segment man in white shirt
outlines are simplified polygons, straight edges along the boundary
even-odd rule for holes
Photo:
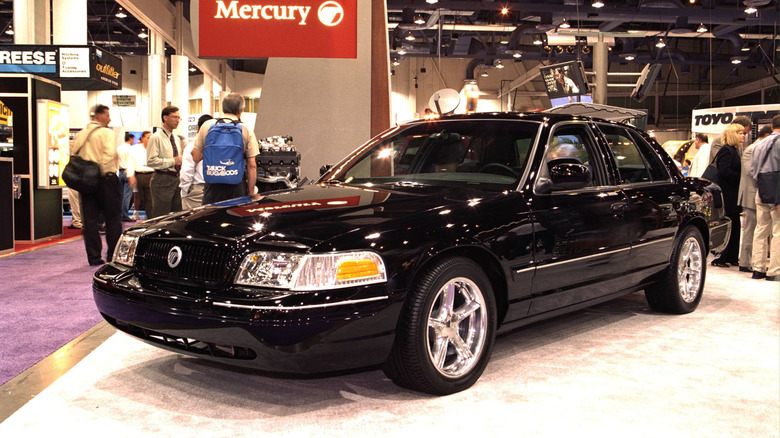
[[[192,153],[194,146],[194,142],[190,142],[185,148],[182,155],[182,167],[180,171],[180,184],[182,203],[182,208],[186,210],[201,206],[205,184],[203,176],[203,160],[195,164]],[[198,119],[198,132],[206,120],[214,118],[206,113]]]
[[[141,136],[139,143],[132,146],[131,153],[133,164],[134,175],[136,179],[136,184],[133,189],[134,193],[134,213],[131,217],[132,220],[139,220],[140,217],[139,212],[142,202],[147,211],[151,206],[151,199],[150,182],[154,171],[151,167],[147,166],[147,146],[151,135],[151,131],[144,131]]]
[[[694,140],[693,148],[697,151],[692,161],[688,176],[693,177],[701,177],[709,163],[710,147],[708,143],[708,135],[701,133],[697,133]]]
[[[133,188],[136,184],[133,170],[133,166],[131,154],[131,149],[135,139],[134,134],[128,132],[125,135],[125,141],[117,147],[117,153],[118,159],[117,163],[119,180],[122,188],[122,195],[121,218],[122,222],[128,222],[133,221],[129,215],[129,207],[133,193]]]

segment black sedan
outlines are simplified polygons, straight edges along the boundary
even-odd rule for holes
[[[383,364],[384,373],[401,386],[433,394],[450,394],[470,387],[479,378],[489,359],[496,333],[644,289],[650,307],[675,314],[691,313],[702,299],[708,251],[718,252],[726,245],[732,224],[724,216],[719,188],[703,180],[684,178],[662,148],[643,132],[623,124],[574,116],[541,114],[480,114],[414,122],[394,127],[361,146],[312,185],[227,201],[141,223],[127,230],[116,247],[113,262],[95,272],[93,287],[96,305],[106,320],[117,328],[161,348],[225,363],[284,373],[317,373]]]

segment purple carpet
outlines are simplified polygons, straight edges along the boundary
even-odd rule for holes
[[[5,257],[0,259],[0,384],[5,383],[72,340],[102,320],[94,304],[91,289],[91,278],[97,267],[88,266],[83,239],[71,241]]]

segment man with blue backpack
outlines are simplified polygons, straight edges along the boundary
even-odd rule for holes
[[[203,160],[203,175],[205,183],[203,197],[203,205],[254,194],[257,171],[255,157],[259,152],[257,141],[253,132],[246,126],[241,123],[240,118],[244,108],[244,99],[240,94],[233,92],[224,97],[222,101],[222,109],[223,117],[206,121],[197,134],[192,154],[195,164]]]

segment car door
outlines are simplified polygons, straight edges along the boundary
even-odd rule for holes
[[[610,158],[616,167],[620,178],[619,187],[625,193],[628,200],[627,218],[631,223],[631,253],[624,275],[634,283],[644,282],[652,275],[665,268],[669,261],[679,218],[677,209],[684,196],[684,191],[658,153],[643,136],[633,129],[617,125],[597,124],[598,128],[603,134],[612,153]]]
[[[606,168],[603,148],[598,147],[593,132],[586,123],[567,122],[553,127],[540,168],[531,204],[534,229],[534,258],[536,269],[532,287],[532,300],[530,314],[538,314],[597,299],[623,288],[624,283],[622,275],[630,249],[627,215],[628,202],[623,192],[615,185]],[[574,190],[542,191],[549,161],[561,158],[575,161],[589,167],[592,178],[588,186]]]

